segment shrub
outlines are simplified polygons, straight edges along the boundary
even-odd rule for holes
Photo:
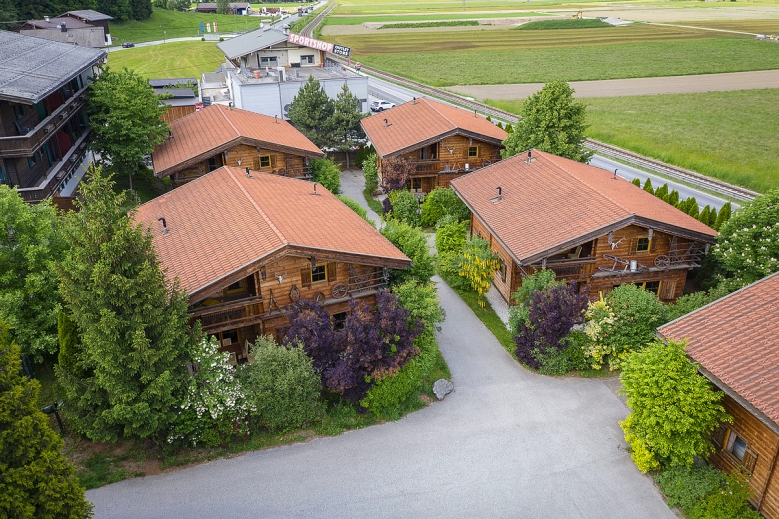
[[[454,216],[460,221],[468,220],[470,216],[470,212],[467,207],[459,198],[452,189],[437,187],[427,195],[421,209],[421,224],[428,227],[435,225],[442,216],[449,214]]]
[[[376,165],[376,158],[374,146],[370,145],[368,146],[358,146],[355,159],[356,164],[361,168],[364,168],[366,161],[371,160],[371,155],[373,155],[372,160],[373,164]]]
[[[375,153],[371,153],[362,161],[362,165],[365,181],[365,189],[369,194],[373,194],[378,189],[379,183],[378,168],[377,164],[378,158]]]
[[[528,318],[528,312],[526,304],[530,299],[531,295],[536,291],[543,291],[556,286],[564,284],[564,281],[557,281],[554,271],[546,269],[542,269],[522,278],[522,283],[515,293],[511,297],[515,300],[517,304],[509,307],[509,328],[513,337],[517,332],[518,326],[520,322],[526,322]]]
[[[431,330],[435,329],[437,324],[441,322],[445,319],[445,313],[443,309],[440,305],[438,295],[434,284],[430,282],[422,283],[413,279],[407,281],[392,288],[392,292],[398,299],[401,306],[409,311],[410,324],[414,324],[412,320],[420,320],[424,325],[426,330]]]
[[[435,227],[439,229],[447,225],[458,223],[460,223],[459,219],[453,215],[449,214],[445,214],[437,221]]]
[[[690,467],[684,466],[672,466],[661,471],[654,478],[660,489],[666,497],[668,506],[672,508],[677,507],[688,516],[694,507],[698,505],[710,494],[725,485],[726,481],[725,475],[717,469],[709,465],[695,465]]]
[[[585,334],[580,331],[574,331],[564,338],[565,344],[561,349],[544,352],[538,349],[532,352],[533,356],[540,364],[538,372],[545,375],[554,376],[566,375],[574,371],[582,371],[589,367],[586,359],[584,355],[584,346],[588,340]]]
[[[464,260],[461,250],[458,252],[448,252],[436,254],[436,271],[446,282],[451,287],[457,290],[470,290],[470,284],[468,280],[459,275],[460,270],[460,266]]]
[[[419,202],[415,195],[409,191],[403,190],[395,190],[388,195],[392,206],[391,217],[397,220],[405,223],[413,227],[420,227]]]
[[[455,253],[461,252],[465,246],[466,242],[466,237],[469,226],[469,222],[462,222],[458,223],[452,223],[442,227],[437,230],[435,240],[437,254]]]
[[[358,202],[348,197],[339,195],[338,198],[346,205],[356,213],[364,220],[370,224],[375,227],[375,222],[367,217],[367,210],[361,206]]]
[[[390,158],[381,160],[381,180],[384,193],[389,193],[396,190],[406,189],[405,188],[411,176],[417,169],[406,160],[401,158]]]
[[[528,315],[527,321],[519,322],[517,331],[514,340],[517,347],[515,351],[518,360],[532,368],[537,369],[542,365],[536,355],[558,352],[569,345],[563,340],[571,331],[574,325],[580,324],[587,305],[586,291],[577,292],[578,287],[573,284],[555,286],[546,290],[532,292],[530,299],[527,303]]]
[[[643,189],[651,194],[655,195],[655,191],[653,188],[651,180],[648,176],[643,185]]]
[[[480,238],[472,238],[467,241],[462,253],[463,259],[460,265],[459,275],[467,280],[471,289],[478,294],[480,306],[483,307],[486,305],[485,295],[489,289],[494,273],[500,266],[500,259],[498,255],[492,251],[487,241]]]
[[[321,391],[321,383],[319,375],[314,371],[312,358],[307,356],[300,344],[278,345],[271,336],[265,336],[257,339],[251,349],[251,354],[255,357],[252,365],[247,364],[242,367],[241,378],[247,391],[247,398],[253,408],[258,424],[274,431],[282,431],[297,428],[318,418],[324,411],[323,403],[319,399]]]
[[[410,279],[415,279],[421,283],[425,283],[429,281],[435,270],[427,243],[427,237],[422,230],[399,221],[388,220],[381,230],[382,234],[412,260],[412,264],[407,270],[390,270],[390,284],[401,283]]]
[[[705,458],[712,452],[711,433],[721,422],[731,422],[732,418],[726,414],[721,402],[722,393],[713,390],[710,383],[698,373],[698,365],[690,361],[685,354],[683,343],[672,341],[664,342],[655,340],[642,351],[630,353],[625,360],[620,378],[624,388],[630,414],[620,425],[625,433],[625,438],[633,450],[632,456],[639,469],[643,472],[665,466],[692,466],[695,456]]]
[[[340,171],[337,165],[329,159],[325,158],[323,159],[314,159],[311,163],[312,177],[312,181],[320,183],[324,187],[332,193],[336,195],[340,193]]]
[[[689,515],[690,519],[762,519],[762,515],[751,509],[748,501],[754,494],[745,476],[739,475],[725,474],[725,485],[709,494],[705,499],[692,509]]]
[[[640,179],[641,178],[635,177],[631,182],[638,187],[641,187],[641,183]]]

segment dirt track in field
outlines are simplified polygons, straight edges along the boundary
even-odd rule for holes
[[[691,93],[722,91],[779,88],[779,70],[758,71],[700,75],[589,81],[575,81],[569,83],[575,91],[575,97],[582,98]],[[478,99],[505,100],[524,99],[543,87],[543,83],[531,83],[527,84],[483,85],[454,86],[446,89]]]

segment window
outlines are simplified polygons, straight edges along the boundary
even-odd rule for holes
[[[756,452],[750,448],[749,442],[742,436],[730,427],[722,424],[718,429],[714,431],[712,438],[713,443],[719,448],[723,450],[731,460],[740,464],[750,475],[754,470],[757,458]]]
[[[421,190],[422,186],[422,179],[420,178],[411,178],[409,182],[410,182],[410,189],[414,190],[419,189]]]
[[[246,283],[245,285],[245,280],[240,280],[228,286],[224,291],[225,294],[229,294],[238,293],[245,291]]]
[[[642,238],[638,238],[636,245],[636,252],[648,252],[650,249],[650,238],[646,237]]]
[[[326,265],[320,265],[311,268],[311,282],[314,283],[318,282],[327,281],[327,272]]]
[[[260,166],[261,168],[266,167],[271,167],[271,158],[268,154],[268,156],[261,156],[260,159]]]
[[[655,281],[636,282],[635,285],[645,290],[653,293],[657,295],[659,292],[661,284],[660,279]]]
[[[507,267],[505,262],[501,259],[500,263],[499,272],[500,277],[503,282],[505,282],[506,281]]]
[[[314,55],[303,55],[300,57],[300,61],[301,65],[310,64],[314,64]]]
[[[725,449],[733,455],[737,459],[740,461],[743,461],[747,446],[746,442],[734,432],[730,431],[726,445]]]
[[[347,317],[347,312],[337,313],[332,315],[332,320],[334,330],[339,330],[343,329],[345,325],[345,321]]]
[[[213,157],[208,159],[207,163],[209,172],[213,171],[219,167],[218,162],[216,157]]]
[[[478,146],[469,146],[468,151],[468,157],[477,157],[479,156],[478,151]]]
[[[260,60],[260,65],[263,66],[274,67],[278,66],[278,64],[277,57],[273,56],[271,57],[261,57]]]

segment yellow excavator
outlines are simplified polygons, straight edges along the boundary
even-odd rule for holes
[[[573,15],[572,18],[575,19],[582,19],[582,15],[583,15],[582,11],[579,11],[579,12]]]

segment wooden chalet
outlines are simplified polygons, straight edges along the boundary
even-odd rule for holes
[[[155,148],[152,157],[155,176],[161,177],[171,176],[174,188],[224,166],[248,167],[255,171],[297,178],[310,178],[310,159],[322,158],[324,154],[319,148],[289,123],[281,119],[221,105],[212,105],[204,109],[172,121],[170,125],[170,134],[164,143]]]
[[[724,424],[713,433],[716,450],[709,460],[716,466],[728,472],[744,469],[750,476],[749,483],[755,493],[750,503],[767,519],[779,519],[779,394],[779,324],[776,318],[779,305],[779,272],[727,296],[659,328],[658,333],[662,338],[687,341],[687,355],[700,365],[699,371],[724,393],[723,404],[727,413],[733,417],[733,424]]]
[[[452,179],[502,160],[500,153],[507,133],[483,117],[472,112],[427,99],[416,99],[362,120],[361,123],[379,158],[379,167],[384,159],[399,158],[409,161],[415,168],[408,185],[411,190],[420,193],[428,193],[436,187],[448,187]]]
[[[324,188],[312,182],[232,167],[223,167],[140,206],[135,219],[150,228],[159,258],[170,279],[176,278],[189,295],[191,321],[199,320],[205,332],[217,337],[224,350],[234,352],[238,361],[246,354],[246,344],[262,334],[278,335],[278,329],[289,323],[284,312],[287,306],[301,300],[316,299],[321,301],[336,323],[344,319],[351,299],[359,298],[373,304],[377,291],[386,285],[389,268],[408,268],[410,260],[375,229]]]
[[[503,263],[493,279],[495,286],[507,302],[522,283],[522,277],[544,268],[553,270],[558,278],[588,286],[591,297],[595,298],[624,283],[633,283],[657,294],[662,301],[671,302],[682,295],[688,270],[699,266],[717,234],[714,230],[629,182],[607,171],[547,153],[532,150],[452,181],[451,186],[472,212],[470,233],[487,239]]]
[[[246,2],[229,2],[228,9],[225,14],[248,15],[252,12],[251,4]],[[205,3],[198,3],[195,9],[195,12],[215,14],[218,12],[218,4],[215,2],[209,2]]]

